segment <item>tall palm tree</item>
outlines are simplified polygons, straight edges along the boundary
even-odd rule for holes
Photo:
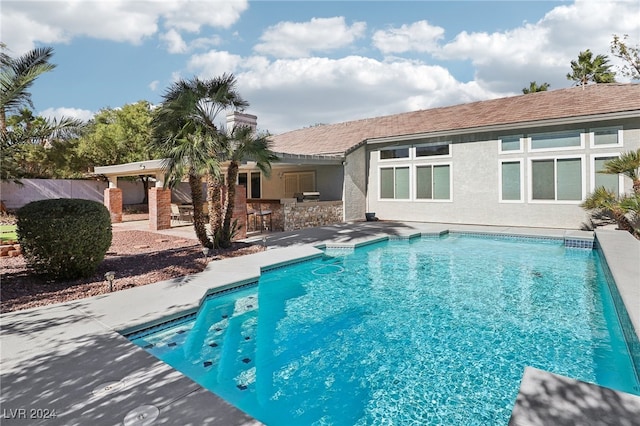
[[[219,174],[220,165],[218,155],[220,148],[220,133],[215,123],[218,114],[228,108],[241,109],[249,105],[236,90],[236,78],[232,75],[225,74],[212,79],[202,80],[195,78],[188,80],[180,80],[172,84],[163,96],[163,101],[153,117],[154,137],[154,144],[167,159],[165,167],[169,177],[169,183],[175,183],[187,176],[191,192],[194,215],[193,222],[197,238],[204,247],[213,248],[213,243],[207,236],[202,194],[202,179],[206,176]]]
[[[16,58],[10,57],[6,52],[6,45],[0,42],[0,131],[3,138],[6,134],[7,125],[6,122],[6,116],[8,112],[17,111],[26,106],[34,107],[31,101],[31,96],[28,90],[39,76],[54,69],[56,65],[50,63],[49,61],[53,55],[53,48],[49,47],[37,48],[30,51]]]
[[[571,61],[571,66],[572,72],[566,75],[567,79],[575,81],[576,85],[585,85],[591,81],[597,83],[611,83],[615,82],[615,72],[611,71],[608,56],[599,54],[594,59],[592,51],[588,50],[579,53],[578,60]]]
[[[522,90],[523,94],[529,94],[543,91],[547,91],[550,85],[546,82],[540,85],[538,85],[536,81],[532,81],[531,83],[530,81],[530,86],[527,88],[523,88]]]
[[[230,134],[225,139],[225,151],[224,160],[228,161],[227,169],[225,178],[226,190],[226,198],[223,208],[223,215],[221,228],[216,228],[216,232],[219,229],[216,240],[220,247],[225,248],[230,247],[233,234],[233,227],[232,220],[235,201],[236,185],[240,163],[242,160],[248,160],[255,161],[258,168],[265,176],[269,176],[271,171],[271,163],[277,161],[278,157],[269,148],[268,134],[256,135],[251,127],[247,126],[239,126],[229,130]]]

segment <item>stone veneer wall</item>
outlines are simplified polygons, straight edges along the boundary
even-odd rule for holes
[[[273,230],[269,231],[284,231],[284,222],[283,207],[280,200],[267,200],[249,199],[247,202],[247,213],[254,212],[267,211],[271,211],[271,222],[268,217],[265,217],[266,225],[272,224]],[[259,224],[260,217],[255,217],[252,215],[248,215],[247,219],[250,221],[247,224],[249,231],[260,230],[260,222]],[[256,220],[256,230],[254,227],[254,217]]]
[[[294,201],[283,203],[284,223],[284,231],[290,231],[300,229],[329,225],[343,222],[343,201],[298,202]]]

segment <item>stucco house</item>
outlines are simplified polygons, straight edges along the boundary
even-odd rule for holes
[[[598,173],[604,162],[625,152],[640,148],[640,84],[613,83],[582,86],[333,124],[314,126],[271,136],[271,148],[280,157],[267,177],[249,160],[240,166],[238,181],[240,195],[233,215],[243,224],[259,223],[270,230],[290,230],[339,222],[364,220],[368,212],[383,220],[391,220],[578,229],[587,221],[587,214],[579,205],[591,191],[602,185],[621,194],[631,191],[631,179]],[[109,178],[110,186],[105,192],[105,203],[113,213],[122,209],[122,195],[117,183],[118,176],[152,174],[157,182],[149,192],[150,227],[155,230],[170,227],[171,191],[162,189],[164,178],[161,159],[122,165],[96,168],[96,172]],[[227,118],[228,129],[238,124],[257,127],[257,116],[234,111]]]
[[[300,208],[306,204],[293,200],[294,193],[319,192],[319,206],[326,202],[338,203],[342,221],[364,220],[367,211],[384,220],[425,221],[493,225],[547,227],[576,229],[587,220],[586,212],[578,205],[595,187],[603,185],[620,193],[631,190],[631,182],[628,178],[597,173],[605,161],[624,152],[640,148],[640,84],[614,84],[589,85],[340,123],[310,127],[272,136],[272,148],[281,158],[268,178],[250,163],[241,166],[239,183],[246,186],[248,202],[266,200],[271,203]]]

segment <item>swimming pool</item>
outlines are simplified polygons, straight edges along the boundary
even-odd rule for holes
[[[202,385],[268,425],[314,424],[356,425],[361,424],[507,424],[525,365],[639,395],[638,381],[616,314],[596,251],[566,248],[557,241],[527,240],[451,235],[441,238],[426,238],[378,243],[355,250],[328,250],[322,258],[287,266],[263,274],[258,284],[209,296],[197,315],[130,336],[131,340]]]

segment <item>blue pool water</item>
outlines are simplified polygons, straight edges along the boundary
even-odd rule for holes
[[[638,382],[596,251],[565,248],[561,243],[452,235],[442,238],[423,238],[374,244],[355,250],[329,250],[324,257],[263,273],[259,283],[208,298],[197,314],[167,326],[129,336],[136,344],[267,425],[389,425],[394,424],[507,425],[525,366],[530,366],[639,395]]]

